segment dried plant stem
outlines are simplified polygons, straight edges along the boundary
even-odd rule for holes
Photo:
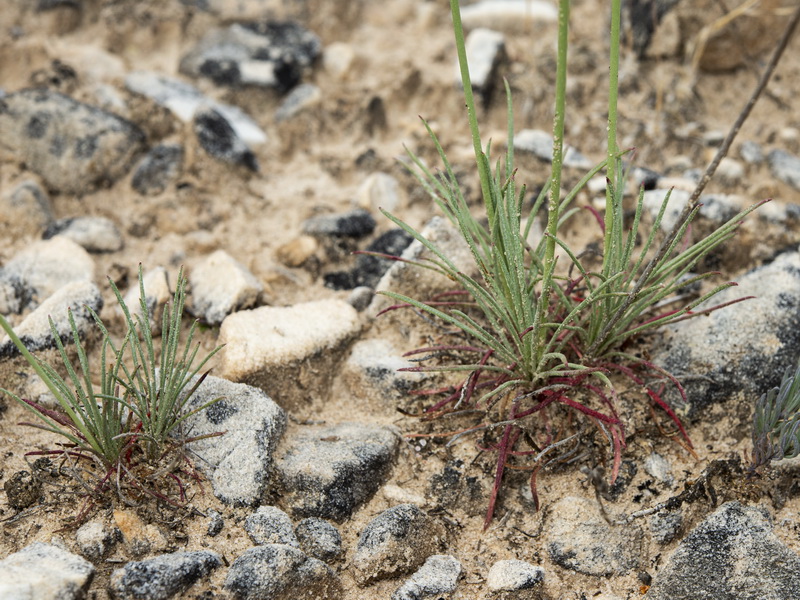
[[[624,302],[608,321],[595,342],[586,353],[592,355],[601,345],[634,301],[654,270],[672,246],[676,237],[694,212],[699,206],[699,198],[708,183],[715,173],[721,161],[727,154],[733,142],[757,101],[766,88],[800,20],[800,5],[795,11],[775,49],[759,81],[719,149],[692,193],[673,228],[661,244],[655,256],[651,259],[638,279]]]

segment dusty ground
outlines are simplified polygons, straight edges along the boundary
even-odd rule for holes
[[[272,116],[282,100],[274,93],[256,90],[225,91],[203,81],[193,82],[214,98],[238,105],[254,117],[269,135],[269,143],[255,149],[262,171],[256,175],[218,163],[203,153],[190,130],[160,112],[144,110],[133,98],[127,116],[143,127],[151,139],[184,142],[189,152],[180,184],[155,197],[141,197],[131,190],[129,176],[112,187],[82,196],[53,195],[56,218],[86,214],[110,217],[126,235],[122,252],[96,256],[97,273],[128,273],[132,283],[137,265],[190,266],[215,249],[223,249],[250,268],[267,286],[265,302],[281,305],[347,293],[325,289],[319,273],[344,267],[323,261],[319,269],[286,268],[276,257],[277,249],[299,236],[301,222],[310,216],[351,209],[359,185],[371,171],[386,171],[401,180],[404,200],[396,212],[413,226],[421,226],[436,210],[396,161],[406,145],[436,164],[418,114],[430,120],[470,189],[478,183],[469,165],[471,147],[459,93],[454,86],[454,50],[446,3],[398,0],[377,3],[336,1],[297,3],[292,14],[321,36],[324,48],[344,42],[355,52],[351,67],[341,75],[322,62],[304,77],[324,90],[320,105],[284,124],[276,124]],[[54,13],[38,14],[22,0],[9,0],[0,5],[0,87],[9,92],[30,85],[35,72],[51,70],[55,58],[75,69],[76,80],[62,82],[62,91],[92,104],[97,83],[111,84],[128,99],[121,79],[133,69],[154,69],[176,76],[179,57],[221,19],[173,1],[87,1],[82,16],[58,20]],[[620,145],[638,147],[638,163],[658,171],[679,174],[688,167],[703,168],[714,152],[702,139],[705,132],[726,131],[753,85],[767,53],[745,57],[740,68],[719,73],[692,69],[691,56],[682,51],[639,61],[626,48],[621,83]],[[482,533],[482,507],[455,506],[444,516],[453,529],[451,552],[463,562],[465,575],[454,598],[482,597],[487,570],[497,559],[518,558],[544,565],[551,598],[591,598],[608,591],[622,598],[639,597],[641,584],[636,573],[611,580],[580,576],[552,565],[538,540],[543,513],[535,513],[520,493],[525,478],[510,479],[493,526]],[[594,160],[602,158],[605,141],[606,27],[595,0],[574,1],[567,141]],[[688,428],[698,454],[697,461],[650,425],[630,440],[627,457],[639,462],[654,449],[670,460],[677,483],[654,498],[636,490],[646,477],[642,469],[619,501],[606,506],[612,514],[630,513],[678,492],[712,460],[744,453],[750,447],[748,426],[720,410],[711,421]],[[502,69],[514,92],[517,128],[551,128],[555,25],[526,23],[505,31],[509,61]],[[797,153],[800,146],[800,36],[790,46],[766,97],[762,99],[738,138]],[[389,483],[424,497],[430,475],[441,470],[445,460],[459,456],[487,487],[492,462],[479,456],[470,439],[448,449],[433,441],[423,448],[413,439],[403,450]],[[252,544],[238,524],[248,512],[219,506],[208,490],[192,501],[200,513],[214,507],[226,517],[226,527],[218,538],[205,537],[206,519],[195,515],[173,526],[161,551],[209,547],[231,561]],[[57,534],[73,545],[71,532],[54,533],[76,506],[47,499],[19,516],[0,499],[0,556]],[[422,431],[419,423],[387,407],[362,400],[338,381],[329,396],[312,407],[315,420],[396,423],[406,432]],[[43,435],[17,425],[24,413],[11,404],[0,419],[0,482],[25,466],[24,452],[49,444]],[[785,205],[800,202],[800,193],[772,179],[766,166],[749,166],[744,179],[736,184],[713,183],[710,190],[741,194],[754,201],[768,196]],[[542,475],[538,491],[545,505],[565,495],[595,496],[590,482],[575,468]],[[359,531],[369,519],[398,500],[381,492],[341,528],[346,551],[353,552]],[[792,499],[776,512],[776,531],[789,546],[800,550],[797,523],[800,501]],[[483,131],[502,144],[505,125],[504,103],[497,93],[481,115]],[[340,566],[348,597],[388,598],[400,581],[383,582],[361,592],[349,576],[346,559]],[[2,263],[35,237],[4,221],[0,245]],[[4,191],[30,175],[10,156],[0,162],[0,186]],[[102,566],[92,589],[102,599],[108,573],[129,559],[122,547]],[[520,178],[534,188],[545,180],[546,165],[522,159]],[[383,335],[410,350],[425,330],[404,339],[388,325],[380,324],[366,335]],[[753,228],[744,238],[756,248],[750,258],[764,257],[777,250]],[[651,546],[646,571],[653,575],[672,546]],[[219,594],[226,569],[220,569],[204,587],[193,588],[186,597],[197,597],[207,588]],[[713,509],[703,500],[687,510],[687,529]],[[721,3],[710,2],[695,20],[707,24],[722,14]],[[746,498],[746,492],[734,485],[718,491],[723,498]],[[770,39],[776,39],[781,31],[765,17]],[[217,330],[203,331],[205,345],[213,346]],[[666,32],[665,48],[676,45],[675,33]],[[733,278],[753,264],[733,264]],[[377,213],[380,233],[391,224]],[[385,119],[374,109],[376,97],[382,102]],[[143,237],[128,233],[147,223]],[[98,516],[111,523],[110,510]],[[574,225],[592,227],[591,218]],[[734,41],[747,32],[733,31]],[[797,232],[785,232],[796,243]],[[291,423],[287,437],[299,426]]]

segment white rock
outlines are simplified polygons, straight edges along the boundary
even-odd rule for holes
[[[345,301],[332,299],[309,302],[286,307],[265,307],[237,312],[228,316],[223,322],[220,330],[219,343],[226,344],[220,354],[220,369],[222,376],[233,381],[249,383],[263,389],[279,403],[297,403],[318,395],[323,397],[327,394],[329,382],[343,349],[361,330],[357,311]]]
[[[351,45],[341,42],[334,42],[325,48],[323,56],[323,65],[325,70],[331,74],[343,80],[350,70],[355,59],[355,52]]]
[[[539,0],[483,0],[477,3],[461,8],[461,14],[463,25],[467,28],[482,26],[516,30],[526,27],[532,22],[536,21],[549,23],[558,21],[558,9],[550,2]]]
[[[390,175],[382,172],[377,172],[369,175],[362,183],[359,187],[356,195],[358,204],[362,208],[377,213],[382,209],[392,213],[397,210],[402,201],[399,181]]]
[[[466,40],[466,51],[470,78],[473,88],[482,89],[491,83],[492,74],[504,52],[505,42],[503,34],[486,28],[478,28],[469,33]],[[455,81],[459,86],[462,82],[460,68],[456,61],[455,70]]]
[[[192,292],[192,309],[195,315],[210,324],[220,324],[226,316],[237,310],[253,307],[264,287],[247,268],[221,249],[209,256],[192,270],[189,279]]]
[[[544,577],[544,572],[542,568],[520,560],[499,560],[491,566],[487,579],[487,585],[490,591],[494,592],[511,591],[520,591],[540,587]]]
[[[35,307],[66,284],[79,281],[91,281],[94,277],[94,260],[82,247],[66,237],[58,236],[52,239],[31,244],[14,256],[5,266],[0,273],[0,283],[10,283],[16,293],[12,298],[7,298],[5,303],[0,302],[0,312],[7,314],[20,312],[27,307]]]
[[[94,568],[91,563],[54,545],[40,542],[36,542],[11,555],[0,561],[0,598],[7,600],[77,600],[84,597],[94,573]]]
[[[45,240],[57,236],[63,236],[70,239],[81,246],[89,252],[98,253],[115,252],[123,249],[124,243],[122,235],[114,223],[109,219],[104,217],[83,216],[60,219],[49,226],[43,236]]]

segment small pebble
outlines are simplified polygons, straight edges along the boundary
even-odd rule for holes
[[[244,524],[244,528],[254,543],[258,545],[273,544],[284,544],[295,547],[299,547],[299,543],[294,531],[291,520],[286,513],[274,506],[260,506],[256,513],[247,517]]]
[[[340,556],[342,552],[342,540],[338,529],[327,521],[316,518],[308,518],[302,520],[295,529],[295,534],[300,544],[300,548],[307,554],[324,562],[330,562]]]
[[[84,216],[60,219],[50,224],[41,237],[46,240],[58,235],[66,237],[75,242],[91,253],[108,253],[120,251],[124,246],[124,241],[121,233],[114,223],[110,219],[103,217]]]

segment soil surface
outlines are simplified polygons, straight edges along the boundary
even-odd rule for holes
[[[124,76],[143,68],[178,77],[179,59],[211,28],[236,20],[232,14],[217,15],[175,0],[86,0],[76,12],[67,6],[39,13],[30,1],[6,0],[0,6],[0,86],[7,94],[40,82],[95,106],[101,85],[110,85],[126,102],[119,114],[141,126],[151,145],[165,140],[183,145],[187,152],[181,176],[159,195],[142,197],[131,188],[131,173],[110,187],[83,194],[51,194],[55,218],[85,215],[109,217],[124,234],[124,250],[94,256],[97,275],[110,274],[123,288],[135,283],[137,265],[189,268],[219,248],[245,265],[265,286],[262,302],[275,306],[349,294],[325,287],[323,274],[352,267],[350,254],[320,251],[301,268],[284,265],[281,249],[301,236],[301,223],[311,216],[345,212],[358,204],[358,187],[372,172],[385,171],[400,181],[400,202],[394,212],[414,227],[422,227],[438,210],[398,161],[407,146],[435,166],[439,162],[418,116],[426,118],[438,134],[472,202],[478,189],[462,96],[455,84],[455,53],[447,2],[411,0],[264,3],[269,16],[294,19],[320,36],[324,56],[302,76],[322,90],[320,102],[282,123],[273,119],[284,95],[257,88],[225,89],[203,79],[191,81],[210,97],[243,108],[269,136],[265,144],[253,147],[260,167],[258,174],[214,160],[201,149],[190,127],[125,90]],[[647,580],[636,572],[610,579],[585,576],[553,565],[541,541],[547,506],[568,495],[596,498],[593,479],[573,464],[540,473],[538,490],[544,511],[532,510],[525,472],[509,474],[492,525],[483,532],[483,515],[495,463],[468,436],[448,448],[445,439],[408,437],[388,482],[390,491],[381,491],[340,528],[346,557],[338,565],[347,598],[388,598],[404,579],[384,580],[363,591],[352,578],[347,565],[361,530],[377,513],[406,499],[427,498],[430,479],[451,459],[462,459],[467,475],[476,477],[483,494],[478,502],[458,501],[440,513],[452,532],[449,552],[460,560],[465,570],[454,599],[485,597],[488,568],[499,559],[518,558],[545,567],[546,594],[552,598],[639,597]],[[772,49],[752,44],[734,67],[713,71],[715,58],[691,53],[704,30],[726,14],[722,2],[696,2],[658,30],[649,55],[640,57],[626,44],[620,81],[620,146],[637,148],[636,164],[680,178],[687,169],[703,169],[715,152],[714,141],[733,123]],[[642,420],[628,442],[625,459],[641,467],[615,501],[602,500],[612,517],[630,514],[677,495],[714,460],[746,455],[750,448],[748,421],[724,410],[688,426],[696,457],[659,431],[643,398],[630,386],[627,402]],[[730,155],[745,166],[744,177],[713,181],[707,191],[739,194],[753,202],[768,197],[785,206],[800,203],[800,192],[773,178],[767,165],[744,164],[736,150],[745,140],[797,154],[800,149],[800,36],[794,37],[769,88],[740,133]],[[594,0],[573,1],[566,141],[595,162],[603,159],[606,139],[607,17]],[[508,79],[514,97],[516,130],[552,128],[556,25],[551,22],[524,21],[494,27],[505,35],[507,59],[496,73]],[[142,507],[141,515],[165,534],[153,552],[211,548],[231,562],[252,544],[240,524],[251,511],[223,506],[206,487],[194,490],[191,508],[174,515]],[[18,513],[0,496],[0,557],[58,535],[74,550],[74,533],[61,527],[79,508],[78,500],[47,489],[40,502]],[[308,419],[321,422],[359,421],[397,425],[406,434],[448,430],[449,423],[425,424],[388,406],[365,399],[337,379],[327,396],[290,422],[286,439]],[[0,483],[29,466],[24,453],[53,446],[52,436],[17,424],[28,416],[10,400],[0,418]],[[775,513],[776,533],[791,549],[800,550],[797,520],[800,500],[791,497],[777,508],[766,493],[782,484],[776,479],[752,485],[734,477],[717,484],[717,503],[729,499],[762,501]],[[501,85],[486,95],[479,115],[484,136],[502,147],[505,139],[505,106]],[[753,245],[746,261],[727,260],[725,277],[733,279],[779,250],[753,226],[736,243]],[[423,322],[405,332],[388,319],[370,326],[361,339],[381,336],[407,351],[424,344],[429,331]],[[0,216],[0,264],[42,236]],[[769,40],[776,40],[786,19],[779,3],[763,1],[751,13]],[[8,152],[0,159],[0,194],[35,175]],[[110,559],[99,565],[90,597],[105,598],[109,573],[132,558],[121,544]],[[640,465],[654,450],[667,459],[675,480],[670,486],[654,483]],[[544,183],[548,165],[521,155],[518,178],[535,191]],[[186,593],[188,598],[224,597],[222,583],[227,569],[222,568]],[[581,244],[600,239],[595,221],[587,211],[573,221],[569,237]],[[648,540],[642,571],[653,575],[676,542],[662,546]],[[687,507],[684,533],[714,509],[708,495]],[[219,537],[206,537],[208,509],[222,512],[227,525]],[[109,285],[98,276],[107,303],[102,316],[120,326]],[[734,20],[726,35],[738,44],[753,23]],[[219,328],[207,327],[200,332],[206,348],[214,346]],[[393,225],[369,205],[378,223],[375,237]],[[113,524],[112,507],[100,509],[95,518]],[[565,188],[577,182],[583,173],[569,170]],[[788,243],[799,241],[800,231],[787,231]],[[586,191],[578,204],[595,201]]]

